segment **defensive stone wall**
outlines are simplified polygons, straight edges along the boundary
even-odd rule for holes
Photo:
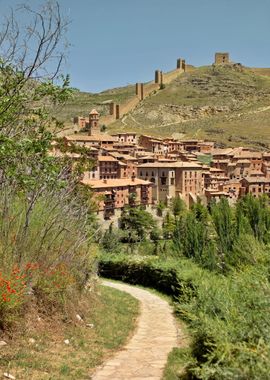
[[[113,123],[115,120],[115,114],[111,115],[101,116],[99,122],[101,126],[103,125],[107,125],[106,126]]]
[[[152,93],[160,88],[160,85],[157,83],[151,82],[149,83],[144,85],[144,98],[152,94]]]
[[[167,84],[171,82],[171,81],[175,79],[181,74],[185,71],[181,68],[182,69],[176,69],[166,73],[163,73],[163,82],[161,83],[166,84]]]
[[[185,60],[178,58],[177,60],[176,69],[173,70],[166,73],[164,73],[160,70],[155,71],[154,81],[147,83],[136,83],[135,88],[135,93],[133,97],[127,101],[121,104],[116,104],[113,102],[109,104],[109,115],[103,116],[100,119],[100,125],[108,125],[112,123],[116,120],[122,118],[126,114],[134,109],[145,97],[149,96],[155,91],[159,90],[161,84],[168,84],[173,80],[179,75],[185,72],[186,68]]]
[[[119,105],[119,117],[115,117],[117,118],[120,118],[125,114],[129,112],[136,107],[136,105],[140,102],[140,98],[137,96],[135,96],[132,98],[127,102],[123,104]]]

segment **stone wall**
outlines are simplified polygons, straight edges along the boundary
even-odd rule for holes
[[[229,53],[225,52],[218,52],[216,53],[215,54],[215,64],[224,64],[229,63]]]
[[[174,80],[175,79],[181,74],[185,71],[182,69],[176,69],[169,72],[165,73],[163,73],[163,84],[167,84]]]
[[[129,112],[136,107],[136,105],[140,102],[140,98],[137,96],[135,96],[132,98],[127,102],[120,105],[119,106],[119,118],[120,118],[125,114]]]
[[[109,115],[100,117],[100,125],[108,125],[112,123],[116,120],[122,118],[126,114],[134,109],[145,97],[149,96],[155,91],[159,90],[161,83],[168,84],[173,80],[179,75],[185,72],[186,67],[184,59],[178,58],[176,63],[177,68],[164,74],[161,70],[156,70],[154,80],[148,83],[136,83],[135,88],[135,93],[133,97],[126,102],[121,104],[109,103]]]

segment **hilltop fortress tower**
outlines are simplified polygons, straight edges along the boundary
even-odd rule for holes
[[[227,52],[219,52],[215,53],[215,64],[226,64],[230,63],[229,57],[229,53]]]

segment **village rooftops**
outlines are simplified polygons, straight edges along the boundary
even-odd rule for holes
[[[262,152],[245,151],[241,151],[240,153],[235,154],[233,158],[236,159],[255,159],[253,158],[261,159],[262,157]]]
[[[99,115],[99,114],[96,109],[94,109],[88,114],[91,115]]]
[[[213,149],[211,152],[211,153],[213,156],[224,155],[232,156],[234,155],[234,151],[233,148],[222,148],[218,149]]]
[[[69,135],[65,136],[65,139],[68,141],[89,142],[96,142],[103,141],[116,142],[116,140],[113,136],[106,134],[96,134],[91,136],[87,135],[79,134],[75,134],[73,135]]]
[[[121,159],[129,161],[137,161],[137,158],[136,158],[132,156],[127,154],[123,154],[116,151],[117,152],[114,152],[110,153],[110,155],[118,159]]]
[[[120,132],[118,133],[113,133],[112,136],[116,136],[123,135],[123,136],[126,135],[131,135],[135,136],[138,134],[135,132]]]
[[[248,176],[250,177],[246,177],[242,179],[241,180],[241,181],[245,181],[249,183],[270,183],[270,179],[268,179],[265,177],[254,177]]]
[[[117,162],[119,161],[115,158],[111,156],[98,156],[98,161],[103,162]]]
[[[197,163],[182,161],[177,161],[175,162],[170,162],[172,163],[165,162],[161,162],[147,163],[138,165],[138,168],[183,168],[183,169],[187,168],[203,169],[201,165]]]
[[[213,173],[220,172],[224,172],[222,169],[210,167],[209,170],[211,172],[215,172]],[[204,168],[206,167],[204,166],[203,166]]]
[[[102,180],[92,179],[94,180],[86,179],[82,180],[82,184],[89,186],[94,189],[104,188],[123,187],[130,186],[149,185],[153,185],[152,182],[136,178],[132,179],[126,178],[128,179],[112,179]]]

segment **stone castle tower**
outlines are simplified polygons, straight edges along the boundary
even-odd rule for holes
[[[229,53],[227,52],[219,52],[215,53],[215,64],[226,64],[230,63],[229,57]]]
[[[99,114],[94,108],[89,114],[89,135],[95,135],[100,133],[99,122]]]

